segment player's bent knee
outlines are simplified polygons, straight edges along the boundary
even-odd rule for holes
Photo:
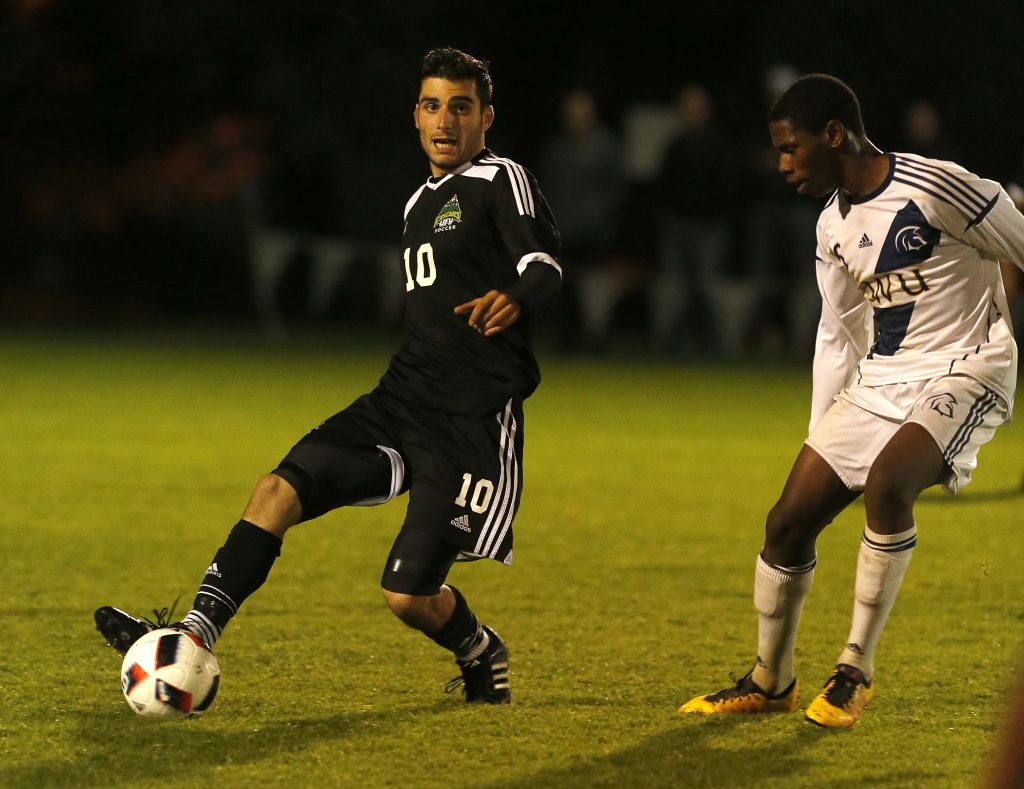
[[[885,467],[875,466],[869,473],[865,488],[865,504],[869,510],[896,511],[911,507],[918,493],[900,475]]]
[[[404,620],[409,613],[410,609],[415,605],[416,597],[413,595],[392,591],[382,587],[382,592],[389,609],[400,619]]]
[[[279,536],[300,520],[302,509],[296,491],[286,480],[272,473],[261,476],[257,483],[242,518]]]
[[[801,554],[805,552],[808,542],[813,543],[816,530],[808,527],[799,517],[780,501],[770,511],[766,519],[765,530],[765,548],[772,556],[789,555],[795,553]]]

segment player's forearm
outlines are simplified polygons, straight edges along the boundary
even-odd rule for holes
[[[543,261],[534,261],[526,265],[518,281],[505,291],[519,303],[523,311],[531,311],[555,295],[561,287],[561,277],[559,272],[551,265]]]

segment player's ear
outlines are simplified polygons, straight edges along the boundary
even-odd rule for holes
[[[842,143],[846,135],[845,126],[841,121],[833,119],[827,122],[824,132],[825,140],[829,147],[838,148]]]
[[[419,104],[417,103],[414,107],[414,114],[413,112],[414,120],[414,124],[417,129],[419,129],[419,121],[418,117],[419,113]]]
[[[483,112],[483,130],[486,131],[490,128],[493,123],[494,117],[494,110],[493,105],[488,105]]]

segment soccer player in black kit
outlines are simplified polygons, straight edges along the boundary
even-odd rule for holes
[[[529,314],[536,305],[556,293],[561,283],[558,229],[533,177],[523,167],[488,150],[483,139],[494,119],[491,79],[487,64],[454,48],[430,50],[421,61],[419,95],[413,116],[432,174],[406,204],[402,259],[396,268],[405,281],[407,336],[376,388],[302,437],[272,472],[260,478],[242,515],[211,562],[189,613],[171,626],[191,631],[212,648],[241,603],[265,582],[288,528],[339,507],[382,503],[408,491],[407,514],[385,564],[381,584],[387,604],[397,617],[452,652],[461,671],[466,702],[507,703],[510,699],[507,649],[496,632],[478,621],[460,591],[444,582],[455,559],[492,558],[509,565],[513,546],[512,524],[522,493],[523,403],[541,379],[530,343]],[[95,611],[97,630],[121,653],[156,624],[107,605]]]

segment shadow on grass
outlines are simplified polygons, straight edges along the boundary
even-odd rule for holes
[[[768,742],[756,733],[762,721],[755,716],[713,719],[687,718],[680,720],[677,728],[649,737],[629,748],[599,757],[582,758],[563,768],[542,770],[508,780],[478,784],[489,789],[535,789],[539,787],[592,786],[693,787],[757,786],[772,782],[785,786],[820,786],[846,782],[857,783],[869,778],[871,784],[892,785],[919,785],[924,782],[949,778],[942,772],[919,768],[873,773],[871,765],[823,763],[814,747],[827,738],[849,736],[848,732],[840,732],[804,725],[783,741]]]
[[[399,711],[393,708],[341,714],[318,718],[279,720],[268,726],[257,720],[250,721],[255,728],[226,730],[203,726],[203,721],[138,721],[120,712],[98,713],[81,710],[76,741],[78,751],[73,763],[63,760],[39,761],[28,765],[0,768],[0,786],[9,787],[151,785],[165,780],[176,785],[202,785],[214,767],[253,764],[268,761],[287,761],[320,742],[340,739],[357,732],[394,726],[406,715],[429,715],[451,708],[450,702],[440,700],[434,704]]]

